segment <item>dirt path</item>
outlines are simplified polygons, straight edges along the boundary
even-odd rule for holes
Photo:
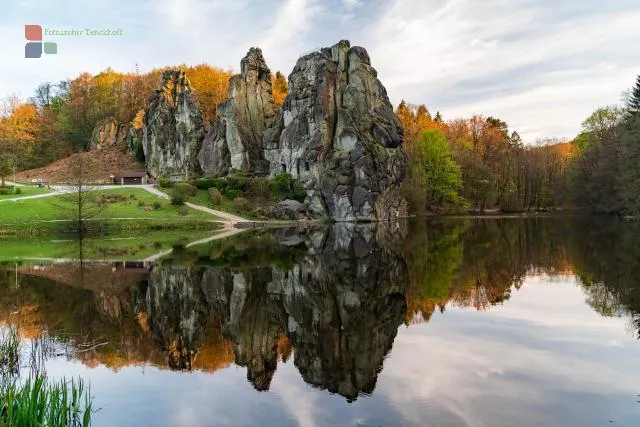
[[[255,221],[251,221],[241,217],[222,211],[212,209],[202,206],[194,204],[188,202],[184,204],[193,209],[194,209],[217,216],[225,220],[224,222],[234,224],[242,222],[257,222]],[[157,189],[152,186],[141,186],[147,191],[159,197],[166,199],[170,198],[167,194]]]

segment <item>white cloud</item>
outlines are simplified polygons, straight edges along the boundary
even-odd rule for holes
[[[8,5],[0,19],[0,37],[7,42],[1,66],[0,97],[13,91],[28,96],[41,81],[75,77],[80,71],[98,72],[107,67],[130,72],[138,62],[143,70],[170,64],[207,62],[220,67],[238,69],[240,60],[251,46],[262,47],[270,67],[288,74],[302,53],[346,39],[366,47],[394,104],[404,98],[413,103],[424,103],[432,110],[441,110],[446,118],[479,114],[500,116],[529,141],[541,136],[572,137],[577,133],[581,122],[594,108],[617,102],[620,92],[630,86],[639,72],[640,42],[636,26],[640,19],[640,5],[632,0],[569,2],[522,0],[516,2],[460,0],[335,0],[324,2],[317,0],[258,1],[254,0],[173,0],[130,2],[116,0],[97,2],[65,0],[63,7],[51,1],[49,9],[41,3],[25,2]],[[59,56],[24,62],[22,24],[31,20],[65,28],[107,26],[118,24],[125,28],[125,37],[120,39],[59,40]]]
[[[425,103],[432,109],[440,109],[449,117],[476,113],[497,114],[515,127],[529,129],[522,134],[531,139],[544,135],[573,137],[586,114],[600,105],[616,102],[620,91],[633,83],[632,63],[627,55],[634,51],[636,56],[640,53],[638,44],[620,48],[628,40],[636,38],[640,10],[600,13],[597,9],[588,14],[563,17],[554,15],[554,11],[561,12],[562,8],[549,8],[543,2],[515,2],[458,0],[434,1],[402,0],[395,3],[363,31],[362,38],[369,43],[373,61],[395,102],[405,98],[415,103]],[[532,82],[517,79],[526,72]],[[492,90],[479,96],[473,93],[486,88]],[[610,69],[599,67],[601,61],[607,61]],[[585,85],[590,86],[586,92],[581,92]],[[563,103],[562,114],[556,114]],[[509,80],[501,81],[509,73]],[[506,89],[513,93],[504,95]],[[618,80],[615,86],[610,80]],[[508,108],[498,107],[507,104]]]

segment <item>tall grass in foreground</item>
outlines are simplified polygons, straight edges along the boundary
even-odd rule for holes
[[[45,375],[39,372],[32,375],[23,383],[13,381],[2,385],[0,392],[2,399],[0,406],[0,426],[37,426],[60,427],[84,427],[90,425],[91,419],[92,404],[89,390],[81,379],[68,382],[63,379],[57,383],[49,383]]]
[[[11,327],[2,331],[0,338],[0,379],[3,379],[8,376],[15,376],[19,374],[20,366],[20,350],[21,340],[17,330],[15,327]]]
[[[2,372],[0,379],[0,427],[10,426],[15,427],[83,427],[91,425],[92,399],[89,387],[86,387],[82,379],[68,381],[64,378],[58,382],[49,381],[44,370],[43,360],[36,364],[32,361],[27,380],[20,380],[20,337],[15,328],[10,328],[0,336],[0,361]],[[32,355],[31,360],[38,359]]]

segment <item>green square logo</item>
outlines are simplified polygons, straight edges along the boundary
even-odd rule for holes
[[[44,42],[44,52],[47,54],[57,54],[57,44],[53,42]]]

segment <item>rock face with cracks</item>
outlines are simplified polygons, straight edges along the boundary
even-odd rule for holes
[[[265,129],[276,115],[276,109],[272,93],[271,73],[259,48],[251,48],[241,62],[241,73],[231,77],[229,83],[228,100],[218,106],[217,114],[221,118],[214,122],[198,155],[200,166],[206,175],[226,175],[231,169],[254,174],[266,174],[269,169],[262,148],[262,136]]]
[[[176,70],[165,70],[163,74],[161,86],[150,99],[148,106],[145,110],[142,142],[147,170],[153,177],[164,176],[168,177],[175,176],[185,180],[201,171],[196,158],[204,137],[203,116],[184,71]]]
[[[114,118],[110,117],[99,122],[98,123],[93,130],[89,146],[90,150],[103,148],[115,145],[121,145],[125,143],[129,130],[129,126],[123,123],[118,123]]]
[[[389,219],[406,214],[406,203],[398,190],[406,174],[407,156],[402,147],[403,137],[402,127],[365,49],[360,47],[350,47],[349,41],[342,41],[330,48],[325,48],[301,57],[289,77],[289,90],[283,106],[274,122],[264,133],[263,142],[265,157],[268,161],[270,175],[287,172],[303,182],[307,193],[306,203],[313,214],[330,217],[335,220],[364,220]]]
[[[257,176],[272,176],[287,172],[302,183],[306,192],[305,211],[316,217],[328,217],[337,221],[366,221],[391,219],[406,215],[407,205],[399,189],[406,174],[407,156],[402,146],[403,130],[366,51],[363,47],[351,47],[348,41],[342,41],[329,48],[324,48],[301,57],[289,77],[289,89],[281,110],[276,110],[272,92],[271,73],[259,48],[251,48],[241,63],[241,72],[230,79],[228,100],[218,106],[218,117],[205,138],[202,114],[194,97],[188,80],[182,71],[164,71],[162,86],[151,99],[145,112],[142,143],[148,171],[155,177],[160,175],[185,179],[201,174],[207,176],[222,176],[238,171]]]

